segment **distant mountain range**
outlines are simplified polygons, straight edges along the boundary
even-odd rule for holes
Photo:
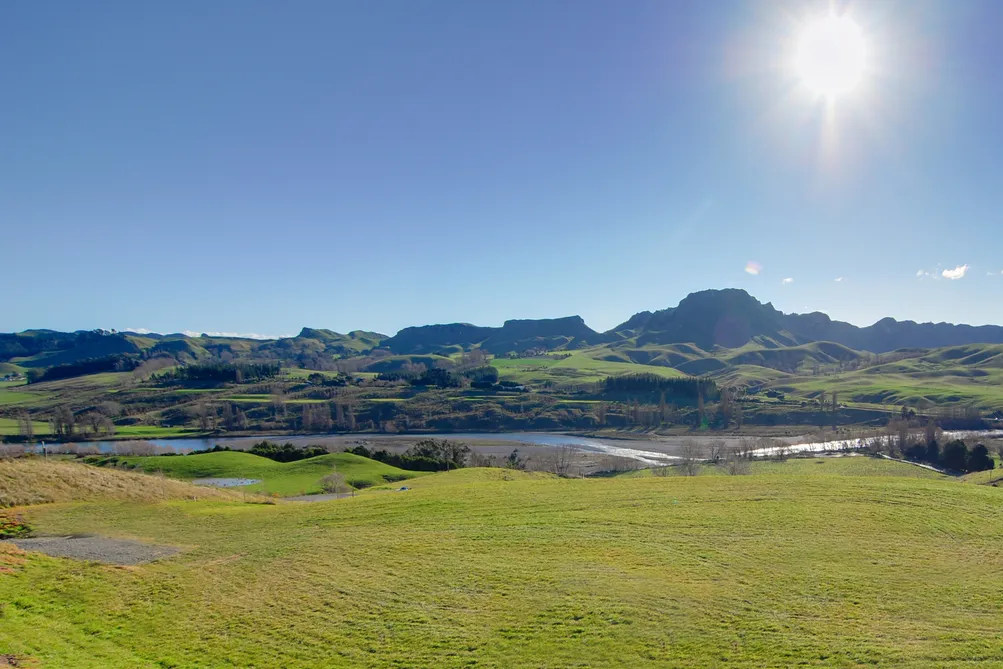
[[[1003,343],[1003,327],[924,323],[886,318],[866,328],[831,319],[823,313],[785,314],[738,289],[700,291],[684,298],[677,306],[653,312],[641,312],[603,334],[588,327],[581,317],[506,321],[501,327],[485,327],[462,323],[428,325],[405,328],[392,337],[373,332],[358,331],[342,334],[323,329],[304,328],[297,336],[269,341],[224,337],[122,333],[83,331],[66,333],[40,329],[0,335],[0,363],[25,368],[49,367],[85,359],[127,354],[170,355],[179,358],[263,358],[287,360],[301,366],[323,368],[324,362],[376,353],[384,355],[447,354],[478,348],[495,355],[577,349],[601,345],[630,351],[630,359],[645,358],[644,349],[684,344],[707,352],[751,346],[755,349],[777,349],[819,342],[833,342],[854,350],[882,353],[903,349]]]

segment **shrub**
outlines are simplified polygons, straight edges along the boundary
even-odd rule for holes
[[[324,477],[321,481],[321,487],[324,492],[336,494],[341,493],[346,487],[346,483],[344,475],[337,472],[334,472]]]
[[[32,529],[28,523],[19,515],[8,512],[0,513],[0,540],[26,537],[31,535]]]
[[[266,440],[253,445],[249,452],[252,454],[268,458],[278,462],[288,463],[328,454],[325,448],[318,446],[309,446],[300,448],[289,442],[279,445]]]

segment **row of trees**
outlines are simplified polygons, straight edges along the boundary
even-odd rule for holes
[[[141,363],[140,357],[134,355],[119,354],[86,359],[64,364],[55,365],[43,371],[36,369],[30,370],[27,376],[29,382],[51,381],[105,372],[120,372],[131,371],[137,368]]]
[[[402,381],[417,387],[457,388],[468,384],[475,388],[491,388],[499,382],[499,375],[497,369],[490,365],[470,368],[460,371],[454,371],[441,367],[426,368],[422,365],[416,365],[422,369],[403,369],[379,373],[377,379],[381,381],[396,382]]]
[[[231,383],[251,383],[271,378],[277,376],[281,370],[281,362],[241,362],[237,363],[217,362],[208,362],[187,365],[178,367],[159,376],[160,380],[174,380],[194,382]]]
[[[645,373],[608,377],[602,382],[601,393],[606,394],[652,394],[667,393],[670,397],[684,399],[694,403],[700,398],[707,400],[717,399],[719,392],[716,383],[711,379],[693,377],[677,378],[666,378],[655,374]]]
[[[470,453],[470,448],[461,443],[443,439],[427,439],[417,442],[402,453],[391,452],[384,449],[372,450],[361,444],[345,451],[382,462],[401,468],[416,471],[444,471],[465,467]]]

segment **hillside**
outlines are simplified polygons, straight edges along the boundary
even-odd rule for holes
[[[136,502],[156,502],[161,500],[204,498],[223,500],[241,499],[239,493],[194,486],[188,483],[131,472],[101,469],[74,462],[36,459],[0,459],[0,507],[61,502],[110,500]]]
[[[304,327],[297,336],[273,340],[261,340],[224,337],[120,333],[99,331],[63,333],[41,329],[0,335],[0,363],[14,364],[24,368],[41,368],[116,355],[147,357],[170,355],[186,361],[210,357],[230,359],[272,359],[311,369],[333,369],[336,360],[365,356],[378,351],[394,355],[433,354],[449,355],[477,348],[494,355],[519,354],[529,351],[573,350],[606,344],[616,347],[627,343],[638,350],[649,346],[694,345],[705,355],[722,348],[734,349],[752,345],[768,348],[792,347],[813,342],[832,342],[857,351],[885,353],[905,348],[934,348],[982,344],[1003,344],[1003,327],[901,322],[887,317],[865,328],[833,320],[823,313],[784,314],[769,304],[762,304],[742,289],[706,290],[685,296],[676,307],[641,312],[604,334],[591,330],[579,316],[549,319],[506,320],[501,327],[486,327],[463,323],[424,325],[404,328],[393,336],[359,330],[342,334],[330,330]]]
[[[331,431],[512,430],[623,428],[636,425],[691,426],[702,422],[695,397],[670,396],[651,418],[658,395],[606,397],[601,386],[608,377],[645,373],[664,378],[704,377],[743,399],[739,419],[766,425],[881,424],[902,410],[949,411],[978,420],[978,414],[1003,417],[1003,349],[1001,328],[902,323],[885,319],[865,329],[834,321],[823,314],[785,314],[738,289],[693,292],[675,307],[637,314],[607,333],[596,333],[579,317],[506,321],[498,328],[459,323],[405,328],[391,337],[359,329],[345,334],[318,328],[303,328],[297,336],[275,340],[92,331],[66,333],[38,330],[0,336],[0,369],[9,379],[0,385],[0,436],[26,438],[29,421],[33,438],[59,433],[143,437],[226,432],[311,433]],[[818,400],[833,393],[850,411],[822,418]],[[649,404],[642,412],[617,403],[599,408],[589,405],[608,401]],[[71,411],[69,431],[53,422],[57,411]],[[710,424],[722,428],[733,422],[726,417]]]
[[[999,489],[945,479],[897,476],[907,466],[854,457],[870,467],[814,460],[773,463],[770,472],[737,477],[717,476],[564,480],[497,470],[469,470],[428,476],[407,492],[364,492],[354,499],[318,504],[262,506],[211,502],[152,504],[73,504],[28,509],[25,514],[37,531],[48,534],[89,533],[181,547],[183,553],[141,568],[121,569],[28,553],[13,553],[0,580],[0,601],[5,602],[0,651],[53,667],[239,666],[498,667],[580,666],[704,668],[896,666],[906,669],[1003,665],[999,542],[1003,541],[1003,511]]]

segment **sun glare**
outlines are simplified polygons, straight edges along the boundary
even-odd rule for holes
[[[817,93],[831,98],[850,91],[858,85],[864,73],[865,59],[865,46],[861,29],[854,21],[845,17],[830,16],[805,27],[799,38],[796,63],[798,71],[805,84]]]

